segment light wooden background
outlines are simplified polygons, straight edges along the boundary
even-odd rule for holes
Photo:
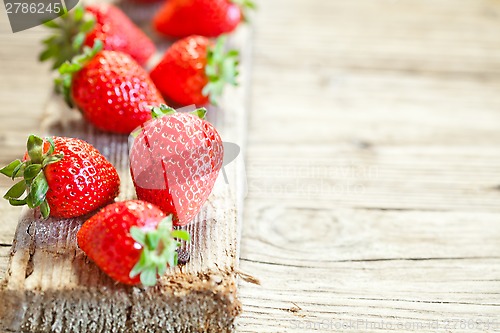
[[[238,322],[240,332],[289,332],[334,331],[365,332],[386,330],[458,332],[500,331],[500,0],[261,0],[255,23],[253,70],[247,155],[248,194],[243,228],[241,269],[261,279],[261,287],[242,282],[239,292],[245,310]],[[11,35],[4,10],[0,10],[0,160],[2,164],[23,154],[26,135],[36,131],[50,85],[46,67],[37,64],[38,41],[46,34],[41,28]],[[7,255],[19,210],[0,203],[0,258]],[[4,274],[6,261],[0,259],[0,277]],[[2,179],[0,183],[4,191],[9,182]]]

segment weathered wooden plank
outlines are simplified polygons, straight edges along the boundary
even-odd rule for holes
[[[254,98],[251,103],[256,110],[270,110],[253,113],[249,131],[258,134],[250,137],[251,144],[267,145],[280,142],[291,144],[312,145],[355,144],[359,142],[366,142],[372,145],[409,146],[417,145],[434,146],[452,146],[489,145],[500,142],[500,133],[498,129],[500,104],[498,93],[500,89],[500,80],[489,80],[469,78],[461,79],[394,72],[385,73],[347,70],[336,66],[325,66],[320,71],[304,67],[292,70],[285,68],[273,68],[257,58],[254,74],[255,82],[268,82],[254,88]]]
[[[496,0],[438,0],[406,1],[384,0],[373,1],[367,0],[353,1],[348,4],[341,0],[322,1],[278,0],[271,3],[262,2],[264,8],[256,18],[256,32],[258,36],[256,51],[256,62],[265,63],[271,68],[306,68],[312,71],[322,72],[325,67],[341,68],[352,70],[400,71],[418,75],[447,75],[451,77],[497,77],[500,73],[500,47],[498,43],[498,20],[500,9]]]
[[[399,332],[500,332],[498,301],[500,274],[498,269],[500,260],[457,259],[451,260],[368,262],[354,262],[340,263],[327,269],[316,266],[293,267],[278,265],[270,265],[242,260],[242,267],[256,271],[270,279],[262,279],[262,287],[248,286],[240,291],[241,298],[245,305],[245,311],[238,320],[239,332],[288,332],[335,331],[342,330],[356,332],[394,331]],[[285,283],[282,279],[273,278],[282,275],[289,277]]]
[[[362,332],[380,330],[381,322],[391,323],[395,331],[419,331],[418,326],[439,323],[439,328],[421,326],[419,330],[444,332],[453,331],[500,331],[499,301],[500,287],[500,217],[500,213],[462,212],[379,211],[373,210],[299,208],[295,205],[265,203],[257,199],[248,199],[244,219],[253,226],[244,229],[241,267],[261,278],[261,287],[247,285],[239,291],[246,310],[238,321],[239,332],[312,332],[311,324],[318,330],[328,331],[339,330],[338,325],[352,325],[344,330]],[[461,330],[452,326],[466,321],[471,326]],[[398,323],[416,326],[412,328],[397,327]],[[383,331],[391,330],[386,326]]]
[[[393,331],[419,331],[462,332],[499,331],[493,327],[486,327],[487,319],[498,317],[498,295],[498,260],[485,258],[498,253],[496,183],[498,179],[499,103],[498,95],[500,66],[499,4],[497,0],[364,0],[354,1],[328,0],[259,1],[260,12],[254,19],[256,34],[248,160],[249,183],[260,184],[261,167],[269,174],[276,160],[285,156],[284,166],[299,160],[309,160],[312,171],[316,165],[344,169],[353,161],[356,170],[372,164],[368,151],[385,176],[369,183],[371,195],[314,195],[306,198],[301,190],[309,184],[309,180],[273,174],[279,184],[298,184],[291,191],[274,194],[250,188],[243,242],[241,268],[262,279],[262,288],[244,284],[239,289],[244,311],[237,328],[241,332],[310,332],[315,330],[298,326],[295,320],[344,320],[403,321],[416,326]],[[35,64],[32,40],[41,39],[30,35],[0,35],[0,39],[13,53],[1,50],[0,72],[13,80],[17,92],[24,85],[23,78],[32,74],[37,80],[30,98],[7,89],[0,90],[2,110],[12,109],[32,117],[30,107],[39,111],[42,70]],[[0,158],[18,156],[26,137],[11,130],[21,141],[0,145]],[[418,326],[420,319],[449,319],[448,328],[443,320],[439,329]],[[383,212],[376,208],[394,208],[402,202],[407,209],[428,209],[421,215],[408,211]],[[483,324],[461,329],[450,320],[475,319]],[[340,208],[342,230],[338,234],[325,227],[329,218],[333,226],[338,226],[336,208]],[[320,270],[314,256],[327,260],[347,260]],[[311,241],[308,230],[315,227],[326,232],[318,242]],[[348,254],[358,259],[406,258],[405,260],[349,262]],[[390,331],[362,326],[343,330],[357,332]],[[352,211],[353,218],[344,218],[352,205],[373,208]],[[16,67],[26,59],[31,62],[18,76]],[[268,189],[275,183],[269,175],[261,188]],[[294,256],[302,258],[297,267],[287,266]],[[342,184],[359,184],[352,177],[342,178]],[[341,331],[335,328],[316,327],[316,331]],[[404,231],[408,229],[419,236],[414,240]],[[269,246],[275,241],[263,233],[270,231],[278,246]],[[27,135],[36,124],[24,127]],[[436,146],[432,152],[424,152],[428,146]],[[454,212],[429,211],[442,209]]]
[[[119,285],[100,272],[86,257],[76,244],[76,233],[86,218],[64,220],[52,219],[42,221],[37,211],[25,210],[17,229],[5,280],[0,289],[2,303],[0,307],[1,329],[11,332],[65,332],[69,331],[88,332],[157,332],[166,330],[174,332],[228,332],[233,330],[233,321],[240,311],[240,304],[236,297],[241,226],[243,157],[239,156],[236,160],[225,168],[229,184],[225,183],[221,174],[208,201],[196,219],[186,227],[192,236],[192,241],[184,247],[190,254],[190,261],[181,267],[170,269],[155,288],[144,289]],[[49,134],[82,138],[95,146],[114,164],[120,174],[121,186],[119,200],[135,198],[135,194],[129,172],[128,159],[128,137],[102,133],[78,118],[66,120],[67,112],[54,96],[47,107],[45,118],[49,124],[55,119],[57,123],[49,128]],[[241,68],[242,84],[237,88],[227,90],[220,107],[209,110],[211,120],[219,130],[224,140],[242,145],[245,141],[247,70]],[[242,52],[242,67],[248,59],[249,28],[243,27],[230,37],[231,44]]]
[[[247,166],[249,198],[289,204],[295,207],[360,207],[378,209],[443,210],[477,210],[498,211],[500,207],[500,195],[498,173],[500,166],[500,153],[497,147],[482,146],[458,147],[380,147],[324,146],[296,145],[291,148],[284,145],[253,145],[248,152],[250,157]]]
[[[238,222],[233,214],[234,210],[228,202],[230,197],[223,190],[222,195],[215,192],[208,207],[188,229],[193,236],[193,242],[186,247],[191,254],[191,261],[184,266],[171,269],[155,288],[145,289],[127,287],[117,284],[90,262],[76,244],[76,233],[85,219],[59,220],[55,219],[41,220],[37,212],[26,210],[17,230],[6,279],[0,291],[3,301],[0,308],[3,330],[16,332],[65,332],[69,331],[88,332],[128,331],[139,332],[158,332],[166,328],[173,332],[191,331],[196,332],[231,331],[232,322],[239,311],[239,303],[236,299],[236,278],[235,274],[236,242],[234,229]],[[213,210],[217,204],[218,213],[213,216]],[[220,209],[222,203],[228,210]]]
[[[242,256],[247,260],[264,262],[269,264],[278,263],[284,266],[303,267],[322,267],[327,271],[330,265],[334,266],[342,262],[371,261],[404,261],[455,258],[482,258],[491,259],[500,258],[500,212],[462,211],[413,211],[341,208],[342,207],[322,208],[312,206],[283,203],[277,205],[275,201],[263,202],[255,198],[248,198],[245,220],[259,222],[250,228],[244,228],[243,251],[252,255]]]

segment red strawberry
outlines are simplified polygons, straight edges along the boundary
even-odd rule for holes
[[[156,30],[161,33],[171,37],[186,37],[190,35],[200,35],[210,37],[216,37],[222,34],[233,31],[243,19],[243,10],[255,8],[254,4],[249,0],[168,0],[154,17],[153,24]]]
[[[24,178],[11,188],[4,197],[14,206],[27,204],[30,208],[40,207],[41,212],[44,217],[50,216],[64,218],[80,216],[93,211],[112,201],[119,193],[119,177],[114,167],[91,145],[79,139],[62,137],[54,137],[43,140],[32,134],[28,139],[27,146],[28,151],[23,161],[17,160],[0,170],[0,172],[14,179],[20,177]],[[27,196],[21,199],[19,198],[27,191]]]
[[[113,5],[104,3],[88,4],[85,8],[79,7],[64,15],[57,21],[49,21],[44,25],[57,30],[57,33],[44,41],[46,48],[40,56],[40,60],[44,61],[50,59],[54,60],[54,68],[58,68],[63,63],[81,52],[83,45],[92,47],[95,39],[102,40],[105,50],[121,51],[128,54],[134,58],[139,64],[144,65],[151,56],[155,53],[156,49],[151,39],[142,32],[120,9]]]
[[[162,0],[131,0],[132,2],[140,4],[147,4],[147,5],[159,2],[160,1]]]
[[[199,212],[212,190],[223,161],[223,146],[220,136],[214,127],[204,119],[206,109],[199,109],[191,113],[177,113],[172,108],[162,105],[152,110],[156,118],[144,125],[138,133],[134,133],[135,138],[130,153],[130,160],[131,172],[138,199],[148,201],[160,207],[165,213],[174,215],[174,225],[181,226],[188,224]]]
[[[61,74],[58,83],[63,91],[67,101],[71,105],[76,105],[82,112],[86,119],[98,128],[104,131],[118,133],[127,134],[151,118],[149,106],[165,102],[151,80],[147,72],[125,53],[112,51],[99,51],[100,41],[97,41],[93,49],[86,48],[84,56],[76,57],[72,63],[64,63],[59,70]]]
[[[84,223],[77,235],[78,245],[97,266],[109,276],[115,280],[125,284],[132,285],[140,283],[147,286],[152,286],[156,284],[157,276],[165,273],[167,264],[172,267],[177,265],[177,254],[176,250],[181,244],[173,238],[189,241],[189,234],[183,230],[172,230],[172,220],[171,216],[166,217],[160,209],[147,202],[136,200],[132,201],[118,202],[107,206]]]
[[[191,36],[176,42],[167,50],[159,64],[150,73],[152,80],[166,98],[182,106],[194,104],[201,106],[207,104],[210,100],[214,105],[222,92],[226,83],[236,85],[238,58],[238,52],[234,50],[224,53],[225,38],[220,38],[214,46],[211,41],[205,37],[199,36]]]

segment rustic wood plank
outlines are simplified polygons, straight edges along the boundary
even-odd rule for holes
[[[247,167],[249,191],[245,212],[241,267],[261,279],[262,287],[244,285],[239,289],[244,311],[238,322],[239,332],[384,331],[411,331],[464,332],[499,331],[498,298],[500,291],[499,254],[500,224],[498,191],[500,102],[498,90],[500,80],[499,1],[389,1],[323,1],[279,0],[259,3],[265,8],[256,19],[255,67]],[[463,330],[459,324],[479,321]],[[394,324],[392,328],[379,325],[382,321]],[[359,326],[337,326],[359,321]],[[429,326],[436,319],[441,320],[438,327]],[[398,322],[411,327],[397,327]]]
[[[439,323],[439,327],[421,326],[419,330],[444,332],[453,331],[500,331],[498,294],[500,294],[500,213],[396,211],[303,207],[272,202],[265,203],[257,199],[248,199],[244,221],[255,222],[252,228],[244,228],[241,268],[261,278],[261,286],[247,285],[239,291],[245,310],[238,322],[239,332],[310,332],[315,324],[316,330],[331,331],[340,329],[338,325],[350,325],[347,330],[357,332],[371,332],[379,329],[382,322],[391,323],[395,331],[419,331],[417,325],[427,325]],[[459,330],[460,321],[470,323],[470,328]],[[398,323],[416,326],[412,327],[397,327]],[[387,325],[383,331],[390,331]]]
[[[251,187],[260,186],[262,169],[266,170],[264,189],[272,187],[275,177],[279,185],[292,183],[298,185],[283,196],[249,188],[244,228],[241,268],[260,278],[263,287],[242,284],[238,289],[244,312],[238,322],[238,332],[291,332],[332,331],[341,329],[298,327],[297,319],[305,323],[326,319],[337,324],[341,320],[397,321],[416,326],[396,331],[478,332],[499,330],[497,326],[485,326],[490,318],[498,322],[499,268],[498,255],[498,178],[500,50],[500,5],[498,0],[362,0],[349,2],[340,0],[277,0],[259,2],[259,13],[254,19],[256,29],[247,168]],[[21,35],[0,34],[0,41],[10,49],[0,51],[0,72],[14,82],[0,81],[0,98],[3,115],[11,108],[32,118],[32,112],[40,110],[44,71],[34,61],[35,31]],[[330,192],[306,198],[300,189],[309,180],[269,172],[273,165],[306,167],[303,160],[309,160],[309,166],[332,166],[343,170],[353,162],[356,170],[377,165],[384,176],[368,181],[364,178],[342,177],[341,184],[366,184],[371,193],[345,196]],[[0,159],[8,160],[19,155],[26,137],[0,123],[0,128],[20,137],[21,143],[8,139],[7,145],[0,145]],[[37,78],[29,99],[18,93],[31,73]],[[477,319],[482,324],[462,329],[450,320]],[[440,328],[417,326],[433,319],[442,319]],[[343,330],[357,332],[382,331],[376,328],[360,326]],[[316,175],[314,182],[339,182],[338,178]],[[325,269],[306,254],[331,261]],[[27,134],[37,125],[17,125],[13,119],[9,126],[21,126]],[[16,67],[21,62],[30,64],[19,75]],[[315,227],[325,232],[312,235],[307,231]],[[404,230],[417,234],[414,240]],[[353,206],[370,208],[352,210]],[[264,237],[269,231],[274,239]]]
[[[246,310],[239,319],[239,332],[300,332],[345,330],[351,332],[409,331],[442,332],[496,332],[500,330],[498,311],[499,260],[449,259],[449,260],[369,262],[349,262],[336,264],[324,269],[318,266],[293,267],[242,261],[242,267],[256,271],[270,279],[262,280],[262,287],[247,286],[240,294]],[[272,278],[281,275],[289,276],[285,285],[282,279]]]
[[[497,78],[500,73],[500,47],[498,43],[498,20],[500,9],[497,0],[427,0],[411,1],[379,0],[375,1],[367,0],[353,1],[347,4],[341,0],[322,1],[278,0],[271,3],[261,1],[263,9],[256,18],[257,36],[256,63],[264,63],[271,68],[304,68],[321,73],[325,67],[356,71],[379,71],[382,75],[387,72],[405,72],[413,75],[446,76],[453,78],[470,77]]]
[[[318,70],[302,67],[292,70],[279,67],[275,68],[256,56],[254,76],[255,82],[267,82],[266,86],[255,86],[255,97],[252,101],[253,109],[270,111],[253,113],[249,131],[259,133],[249,138],[251,144],[267,146],[271,143],[279,143],[296,144],[315,146],[339,144],[344,145],[355,145],[361,142],[373,145],[408,146],[418,145],[433,146],[465,146],[490,145],[494,142],[500,142],[500,133],[498,126],[500,80],[487,80],[480,78],[459,79],[394,72],[355,71],[331,65]]]
[[[459,147],[435,146],[393,147],[339,146],[324,146],[296,145],[292,148],[282,145],[255,145],[248,150],[249,160],[247,167],[249,198],[291,204],[296,207],[356,207],[378,209],[421,210],[469,210],[498,211],[500,207],[500,195],[498,173],[500,166],[500,152],[497,147],[481,146]]]

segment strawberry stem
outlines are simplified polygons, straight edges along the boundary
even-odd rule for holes
[[[231,2],[239,6],[242,13],[243,20],[246,22],[250,21],[249,20],[249,15],[248,15],[251,10],[256,10],[257,6],[254,1],[250,0],[231,0]]]
[[[177,111],[173,108],[164,104],[160,104],[159,106],[155,106],[151,108],[151,114],[153,119],[159,118],[177,113]],[[202,107],[195,110],[189,113],[198,117],[201,119],[205,119],[206,114],[207,112],[206,108]]]
[[[131,227],[130,232],[131,236],[137,243],[141,245],[143,249],[139,260],[130,273],[130,279],[140,275],[141,283],[145,286],[154,286],[157,281],[157,276],[161,276],[165,274],[167,266],[174,267],[178,265],[178,254],[176,250],[181,244],[177,239],[189,241],[190,237],[188,232],[184,230],[172,230],[172,215],[169,215],[160,222],[155,230],[145,231],[137,227]]]
[[[202,90],[202,94],[209,97],[210,101],[213,105],[217,105],[218,98],[222,95],[225,84],[237,85],[236,79],[239,74],[237,67],[239,63],[239,54],[237,50],[232,50],[225,52],[226,37],[223,36],[218,38],[215,46],[209,48],[207,52],[207,64],[205,68],[205,73],[209,82]]]
[[[92,48],[88,47],[87,46],[83,48],[83,53],[76,56],[70,61],[67,61],[59,67],[59,72],[60,76],[55,79],[56,88],[58,92],[62,93],[67,104],[71,107],[73,107],[73,101],[71,95],[71,89],[73,76],[81,70],[91,60],[103,49],[103,44],[101,40],[96,39]]]
[[[39,56],[39,61],[53,61],[52,68],[57,69],[66,61],[71,60],[73,57],[82,52],[84,42],[87,35],[94,27],[96,21],[94,16],[90,13],[86,12],[83,6],[77,6],[74,10],[67,12],[58,19],[50,21],[44,23],[44,26],[55,31],[54,34],[43,41],[45,48]]]
[[[31,208],[39,207],[43,217],[46,218],[50,215],[50,208],[46,199],[46,195],[49,189],[49,187],[43,171],[47,165],[58,162],[63,158],[63,154],[53,154],[55,147],[53,140],[50,138],[44,139],[50,144],[47,152],[43,153],[44,147],[44,140],[36,135],[30,135],[27,141],[27,148],[29,159],[25,161],[15,160],[0,170],[1,173],[13,179],[18,178],[24,178],[9,189],[3,197],[12,205],[17,206],[27,205]],[[25,198],[21,197],[26,193]]]

